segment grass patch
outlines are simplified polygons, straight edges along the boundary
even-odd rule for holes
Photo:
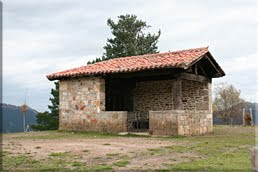
[[[101,159],[101,157],[94,157],[95,160],[97,160]]]
[[[117,137],[121,137],[117,134],[100,132],[95,132],[77,131],[67,131],[57,130],[53,130],[51,131],[43,131],[37,132],[39,131],[31,132],[27,133],[29,134],[18,134],[18,136],[14,138],[21,139],[35,139],[33,140],[42,139],[55,139],[74,138],[106,138]],[[7,135],[12,135],[10,134],[4,134]]]
[[[112,157],[121,155],[118,153],[107,153],[106,156]]]
[[[158,169],[155,171],[160,172],[170,172],[170,170],[166,169]]]
[[[55,152],[50,154],[49,155],[49,156],[56,157],[64,157],[68,155],[68,152]]]
[[[255,145],[254,134],[254,128],[237,127],[223,126],[214,127],[214,133],[209,135],[190,137],[183,138],[183,140],[187,141],[191,144],[184,146],[175,146],[165,147],[166,149],[177,152],[186,152],[190,151],[201,154],[204,157],[201,159],[194,159],[190,162],[181,163],[177,164],[172,164],[169,170],[178,171],[250,171],[250,152],[249,148],[253,147]]]
[[[108,171],[113,169],[112,166],[108,165],[97,165],[96,167],[92,168],[92,170],[97,171]]]
[[[188,145],[184,146],[180,146],[174,145],[172,146],[165,146],[164,148],[169,152],[177,152],[181,153],[185,152],[190,151],[195,147],[191,145],[192,146],[186,146]]]
[[[10,154],[5,154],[2,160],[3,160],[3,169],[9,170],[9,169],[13,170],[19,168],[35,168],[39,166],[40,164],[40,162],[35,160],[31,159],[31,157],[24,155],[11,155],[10,157]]]
[[[147,150],[150,154],[151,155],[158,155],[162,154],[163,151],[162,148],[154,148],[156,149],[153,148],[151,149],[147,149]]]
[[[74,167],[81,167],[83,164],[80,162],[73,162],[72,165]]]
[[[26,134],[22,133],[16,134],[18,133],[15,133],[16,139],[31,139],[35,140],[40,139],[58,139],[73,138],[77,138],[81,139],[86,138],[103,138],[122,137],[149,137],[151,136],[139,135],[134,134],[122,135],[122,136],[117,134],[105,132],[84,131],[72,131],[54,130],[51,130],[47,131],[36,131],[30,132]],[[10,135],[8,136],[15,135],[12,133],[4,134],[5,135]]]
[[[114,166],[121,167],[126,167],[129,163],[129,161],[127,160],[119,160],[121,161],[117,161],[113,163]]]

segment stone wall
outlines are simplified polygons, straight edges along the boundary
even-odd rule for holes
[[[201,82],[188,80],[182,79],[181,82],[182,82],[181,85],[182,88],[181,93],[183,108],[183,110],[211,110],[211,101],[212,103],[211,96],[212,92],[211,91],[211,83],[207,82]]]
[[[193,135],[198,135],[212,132],[213,130],[212,119],[212,115],[210,111],[200,111],[178,110],[168,110],[166,111],[150,111],[149,114],[149,129],[152,134],[157,135],[180,135],[184,136]]]
[[[93,131],[106,132],[113,133],[126,132],[127,130],[127,111],[103,111],[103,112],[78,116],[74,115],[69,118],[70,119],[69,121],[65,120],[62,121],[61,126],[59,126],[60,131],[61,130],[67,130],[88,131]]]
[[[99,77],[84,77],[86,78],[81,78],[65,80],[60,80],[59,97],[60,102],[59,111],[59,130],[76,130],[93,131],[97,131],[116,132],[127,131],[127,112],[119,111],[105,112],[105,80]]]
[[[150,134],[159,135],[178,135],[178,115],[174,113],[174,110],[168,110],[164,111],[150,111],[149,114],[149,130]]]
[[[182,99],[174,99],[173,97],[175,89],[175,79],[161,80],[137,81],[134,88],[132,88],[133,102],[133,111],[128,113],[123,109],[120,111],[105,111],[105,79],[98,77],[85,77],[83,78],[79,78],[60,81],[60,85],[59,128],[61,130],[81,130],[90,131],[121,132],[127,131],[132,129],[132,124],[135,123],[135,114],[139,114],[143,121],[140,125],[144,126],[148,125],[149,130],[154,134],[169,135],[196,135],[212,132],[211,98],[211,83],[207,82],[200,82],[182,79],[177,82],[180,89],[176,89]],[[177,105],[178,110],[173,110],[175,105],[174,100],[180,102]]]
[[[213,122],[212,115],[211,111],[191,111],[187,110],[185,111],[176,111],[173,113],[178,113],[178,135],[199,135],[203,134],[210,133],[213,131]]]
[[[173,108],[172,93],[172,80],[156,80],[154,81],[142,81],[136,82],[136,86],[134,90],[133,91],[133,110],[141,112],[142,118],[146,118],[147,120],[148,113],[151,109],[152,111],[165,110],[172,110]]]

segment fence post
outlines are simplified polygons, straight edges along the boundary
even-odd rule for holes
[[[252,109],[252,108],[249,109],[250,113],[251,121],[251,126],[253,126],[254,122],[253,122]]]
[[[243,108],[243,126],[245,126],[245,108]]]

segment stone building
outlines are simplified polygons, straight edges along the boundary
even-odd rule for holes
[[[165,135],[197,135],[211,132],[213,130],[212,113],[212,95],[211,88],[212,78],[221,77],[225,75],[225,73],[213,58],[207,47],[163,53],[150,54],[128,57],[117,58],[51,74],[46,77],[50,80],[60,80],[59,128],[61,130],[74,130],[95,131],[114,132],[147,131],[152,134]]]

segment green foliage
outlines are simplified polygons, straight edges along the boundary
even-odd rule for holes
[[[102,61],[102,59],[100,58],[96,58],[95,60],[89,61],[88,60],[87,64],[92,64]]]
[[[59,82],[55,82],[55,88],[53,89],[51,89],[51,93],[52,97],[50,99],[51,103],[48,107],[50,111],[51,112],[46,111],[42,113],[38,113],[37,116],[37,123],[36,125],[32,125],[31,128],[35,130],[41,130],[39,131],[46,130],[54,130],[58,129],[59,119]]]
[[[54,118],[53,118],[49,112],[46,111],[42,113],[38,113],[37,116],[37,123],[39,124],[33,125],[31,126],[33,130],[41,130],[39,131],[48,130],[55,130],[56,128],[56,122]]]
[[[59,82],[55,82],[54,85],[55,83],[55,88],[53,89],[51,89],[51,93],[53,97],[50,98],[51,104],[53,104],[48,106],[48,107],[50,111],[50,113],[53,117],[58,122],[59,114]]]
[[[101,59],[97,58],[91,62],[88,62],[88,64],[93,64],[93,63],[114,58],[120,57],[140,55],[146,54],[157,53],[158,51],[157,43],[161,33],[159,30],[157,34],[145,33],[144,30],[150,27],[144,21],[137,19],[137,15],[131,15],[127,14],[118,16],[118,20],[117,23],[110,19],[107,20],[107,25],[110,27],[113,38],[108,38],[105,46],[104,47],[104,53]]]

